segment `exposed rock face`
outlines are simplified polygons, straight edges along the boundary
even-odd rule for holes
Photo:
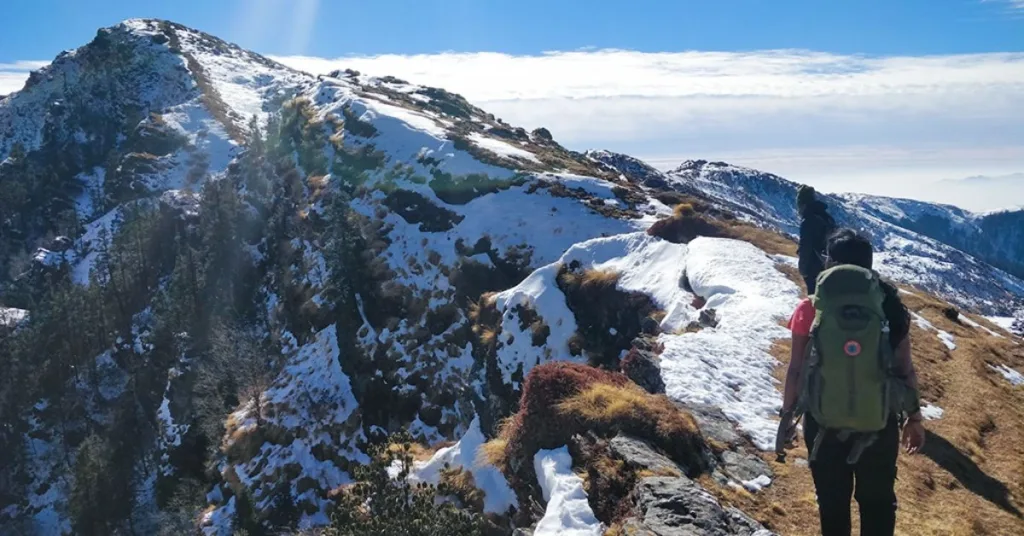
[[[687,472],[686,468],[660,453],[645,440],[621,434],[609,441],[610,452],[640,474],[657,475],[641,478],[632,494],[635,505],[635,515],[623,524],[627,534],[668,536],[675,535],[754,535],[761,536],[772,534],[755,521],[736,509],[723,507],[714,497],[695,482],[684,476]],[[733,478],[752,480],[763,474],[770,474],[770,470],[756,466],[760,459],[755,456],[729,451],[723,455],[725,465]]]
[[[553,141],[552,135],[548,129],[541,127],[540,128],[534,129],[531,133],[532,137],[537,139],[549,141]]]
[[[624,527],[626,534],[641,534],[663,536],[719,536],[724,535],[767,536],[773,534],[755,521],[736,509],[724,507],[710,494],[690,479],[683,477],[652,477],[642,479],[636,489],[637,516],[626,521]]]
[[[680,476],[686,473],[685,469],[667,457],[655,451],[653,447],[646,441],[633,437],[620,434],[611,440],[609,445],[612,452],[615,456],[623,460],[634,469],[650,471],[658,475],[673,476]]]
[[[755,480],[763,475],[771,477],[773,473],[767,463],[762,459],[756,455],[740,451],[724,451],[721,455],[724,471],[730,476],[743,482]]]
[[[703,434],[707,437],[731,448],[735,448],[745,443],[744,439],[737,433],[732,423],[718,407],[696,404],[690,405],[680,406],[689,411],[696,420]]]
[[[757,453],[746,438],[737,433],[734,426],[719,408],[701,405],[682,406],[693,415],[705,437],[727,449],[720,454],[714,476],[720,482],[724,484],[731,480],[741,483],[750,482],[762,476],[775,478],[771,468]]]
[[[662,394],[666,391],[657,357],[653,351],[637,348],[633,348],[621,364],[623,373],[642,388],[653,394]]]

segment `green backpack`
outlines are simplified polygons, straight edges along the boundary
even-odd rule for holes
[[[870,445],[900,405],[897,399],[902,383],[893,375],[894,355],[889,340],[889,328],[883,308],[885,295],[878,277],[873,271],[853,265],[841,265],[826,270],[818,276],[816,294],[811,298],[816,310],[803,379],[800,409],[810,414],[823,430],[837,430],[842,441],[859,434],[859,448],[854,448],[848,461],[855,463],[863,449]],[[813,462],[824,433],[818,433],[810,457]]]

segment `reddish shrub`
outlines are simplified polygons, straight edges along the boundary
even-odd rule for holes
[[[648,439],[696,474],[707,469],[707,448],[692,416],[677,408],[665,395],[652,395],[641,389],[622,374],[568,362],[557,362],[536,366],[526,378],[519,411],[504,423],[498,437],[484,448],[485,456],[493,463],[501,467],[523,499],[535,491],[537,485],[532,460],[538,450],[556,448],[569,443],[575,435],[589,432],[599,437],[611,437],[621,432]]]
[[[677,206],[673,215],[655,222],[646,232],[650,235],[655,236],[674,243],[688,243],[698,236],[708,236],[713,237],[724,236],[724,230],[722,224],[696,211],[693,205],[686,203]]]

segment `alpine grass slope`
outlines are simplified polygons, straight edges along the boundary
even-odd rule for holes
[[[781,323],[802,296],[794,279],[795,185],[772,175],[699,160],[664,174],[622,154],[567,151],[547,131],[516,128],[444,90],[344,70],[315,78],[174,22],[131,20],[99,31],[93,41],[32,74],[23,90],[0,101],[0,451],[0,534],[184,534],[280,533],[323,528],[333,535],[441,530],[503,534],[533,526],[538,534],[593,534],[624,529],[660,534],[766,534],[771,514],[753,519],[734,508],[736,490],[772,489],[774,471],[756,452],[770,446],[780,403],[775,342],[787,335]],[[975,215],[947,207],[853,195],[827,198],[842,223],[867,229],[882,251],[882,271],[914,292],[931,292],[977,314],[1010,317],[1024,295],[1019,214]],[[976,374],[1016,384],[1024,357],[1001,353]],[[919,316],[921,334],[960,352],[957,331]],[[981,318],[961,314],[959,327],[1009,344],[1013,337]],[[573,425],[550,431],[530,411],[537,403]],[[670,513],[682,506],[700,514],[681,520]],[[456,441],[434,452],[417,446]]]

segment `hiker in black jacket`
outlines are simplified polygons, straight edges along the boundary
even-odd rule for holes
[[[825,204],[816,198],[816,194],[813,187],[802,185],[797,192],[797,206],[801,219],[799,249],[799,271],[806,284],[808,295],[813,295],[815,291],[816,280],[824,267],[825,252],[828,238],[836,229],[835,221],[828,212]]]

